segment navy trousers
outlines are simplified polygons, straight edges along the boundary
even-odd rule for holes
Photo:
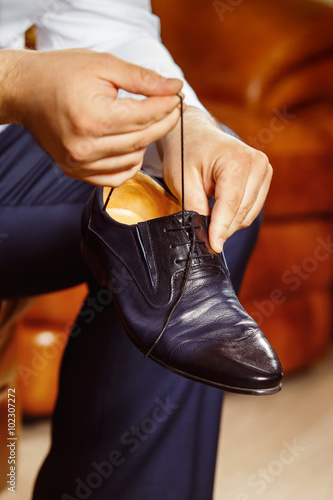
[[[60,379],[59,395],[53,418],[52,446],[37,478],[33,500],[211,500],[223,393],[173,374],[142,355],[127,338],[109,294],[95,283],[80,256],[80,217],[83,206],[93,187],[86,183],[68,178],[40,147],[27,130],[13,124],[0,135],[0,299],[35,295],[68,287],[88,280],[90,293],[78,317],[64,354]],[[259,224],[258,219],[251,227],[240,231],[226,242],[225,251],[234,286],[238,290],[247,261],[255,242]]]

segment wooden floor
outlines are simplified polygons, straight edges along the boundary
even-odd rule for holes
[[[333,500],[333,347],[330,354],[323,362],[304,373],[286,379],[282,390],[278,395],[261,397],[226,394],[222,423],[219,457],[217,467],[215,495],[213,500]],[[0,495],[1,500],[29,500],[35,476],[49,445],[49,437],[50,425],[48,420],[25,426],[19,445],[20,466],[16,494],[6,491]]]
[[[286,379],[282,390],[278,395],[262,397],[245,397],[227,393],[225,401],[216,478],[215,500],[333,500],[333,348],[326,360],[317,366],[306,372]]]

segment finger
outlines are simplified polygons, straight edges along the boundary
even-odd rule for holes
[[[227,237],[229,237],[236,231],[244,227],[246,227],[253,221],[252,217],[255,213],[257,216],[261,209],[268,191],[272,174],[272,169],[270,165],[266,163],[261,163],[255,163],[249,176],[248,181],[242,202],[236,215],[229,228]]]
[[[151,97],[141,100],[129,99],[112,99],[103,97],[100,106],[101,111],[99,116],[96,116],[97,120],[101,122],[101,128],[98,132],[98,136],[103,136],[115,134],[132,132],[142,130],[161,120],[170,114],[175,108],[180,106],[179,97],[176,95],[173,96]]]
[[[104,69],[104,77],[110,81],[114,85],[130,92],[147,96],[160,95],[170,95],[179,93],[183,86],[183,81],[179,79],[171,78],[166,79],[154,71],[125,61],[109,54],[102,54],[105,60]]]
[[[75,138],[67,141],[66,149],[67,153],[65,163],[70,168],[77,168],[81,165],[91,163],[106,158],[124,155],[145,149],[151,144],[165,135],[176,126],[181,110],[177,107],[166,117],[143,130],[139,131],[96,138],[84,137]]]
[[[248,167],[244,168],[244,163],[237,160],[230,160],[220,171],[216,180],[215,193],[215,197],[216,201],[213,208],[211,222],[209,228],[209,237],[210,243],[214,251],[218,253],[222,252],[222,247],[228,236],[229,228],[238,211],[243,199],[246,188],[247,181],[250,169]]]
[[[84,179],[89,176],[104,175],[125,171],[136,166],[140,163],[142,163],[146,149],[143,149],[135,152],[123,155],[110,157],[106,157],[100,160],[94,161],[89,163],[73,162],[72,161],[66,165],[61,165],[64,171],[74,178]]]
[[[247,227],[252,223],[259,214],[263,207],[270,187],[272,176],[272,168],[267,173],[267,174],[263,183],[260,189],[256,200],[253,206],[244,220],[242,224],[238,229],[242,228]],[[237,229],[233,229],[231,226],[230,233],[228,237],[236,231]]]
[[[106,156],[118,156],[142,150],[148,147],[152,143],[156,141],[165,135],[176,126],[180,116],[180,110],[177,106],[172,112],[159,121],[142,130],[127,133],[108,136],[99,139],[94,142],[94,151],[92,154],[100,159]]]
[[[126,181],[130,179],[140,170],[142,166],[142,162],[137,165],[131,168],[125,170],[121,172],[117,172],[113,173],[87,176],[84,180],[90,183],[98,186],[102,186],[117,187],[124,183]]]

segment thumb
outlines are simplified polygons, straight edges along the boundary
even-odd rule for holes
[[[224,244],[227,238],[228,234],[228,226],[224,222],[221,217],[221,207],[223,211],[222,202],[218,199],[216,199],[212,212],[211,220],[209,228],[209,238],[210,244],[213,249],[216,253],[221,253]]]
[[[132,93],[146,95],[144,96],[165,95],[171,95],[179,93],[183,86],[183,80],[172,78],[165,78],[154,71],[125,61],[109,54],[106,54],[108,61],[106,78],[116,86]]]
[[[222,226],[218,216],[219,212],[219,200],[217,199],[214,205],[211,216],[211,220],[208,231],[209,235],[209,242],[212,249],[217,253],[222,253],[223,245],[227,238],[227,228]],[[210,215],[211,212],[208,198],[202,186],[198,185],[190,190],[185,187],[185,209],[195,211],[203,215]]]

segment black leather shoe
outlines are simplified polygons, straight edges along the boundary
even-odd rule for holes
[[[281,365],[273,349],[256,323],[241,306],[233,289],[223,255],[214,253],[209,244],[208,235],[209,217],[190,211],[171,213],[180,208],[176,201],[156,181],[141,172],[132,179],[113,191],[111,197],[107,198],[109,188],[96,188],[85,207],[82,226],[83,235],[82,248],[84,259],[100,284],[108,287],[116,304],[126,330],[131,340],[144,354],[168,369],[187,378],[219,388],[245,394],[272,394],[280,390],[282,374]],[[156,213],[170,213],[156,219]]]

